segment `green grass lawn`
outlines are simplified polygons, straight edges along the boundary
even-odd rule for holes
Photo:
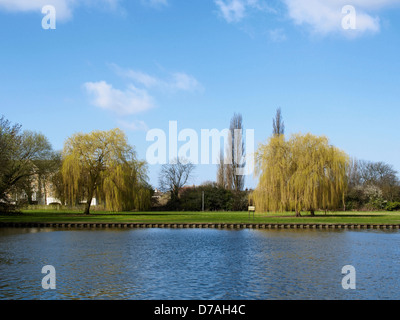
[[[316,212],[316,216],[312,217],[307,213],[302,213],[303,217],[299,218],[294,217],[294,213],[255,213],[254,218],[246,212],[118,212],[114,213],[110,212],[98,212],[94,211],[89,215],[84,215],[81,211],[61,210],[24,210],[21,215],[8,215],[0,214],[0,222],[86,222],[131,223],[348,223],[371,224],[400,224],[400,212],[328,212],[325,216],[325,212]]]

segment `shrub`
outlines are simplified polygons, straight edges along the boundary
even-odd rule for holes
[[[202,207],[202,194],[204,191],[204,211],[238,211],[247,210],[248,202],[248,191],[243,191],[235,192],[221,187],[214,183],[210,183],[196,187],[188,187],[184,189],[180,195],[178,206],[180,210],[187,211],[201,211]]]
[[[388,202],[386,205],[385,210],[390,211],[396,211],[400,210],[400,202]]]
[[[17,205],[6,202],[1,202],[0,200],[0,214],[11,215],[17,215],[21,214],[21,211],[20,211],[18,206]]]
[[[356,187],[351,188],[347,193],[345,201],[347,210],[359,210],[363,208],[363,207],[368,201],[369,200],[364,193],[364,189],[360,186],[356,186]]]
[[[367,204],[367,207],[372,210],[383,210],[388,202],[383,198],[382,190],[379,187],[372,185],[365,187],[364,192],[367,197],[369,200]]]

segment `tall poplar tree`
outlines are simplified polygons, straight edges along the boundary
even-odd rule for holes
[[[228,190],[238,191],[242,191],[244,187],[245,176],[237,173],[244,166],[245,154],[245,149],[243,135],[243,122],[242,115],[235,113],[230,122],[230,126],[228,136],[228,142],[225,148],[225,159],[223,156],[223,152],[221,152],[220,159],[217,170],[217,183]]]
[[[276,135],[283,135],[285,130],[285,126],[283,120],[282,114],[281,112],[281,108],[278,108],[276,112],[275,118],[273,118],[273,134]]]

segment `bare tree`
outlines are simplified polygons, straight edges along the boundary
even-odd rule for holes
[[[244,167],[245,152],[243,136],[243,124],[242,115],[235,113],[230,122],[230,126],[228,140],[228,144],[226,145],[225,158],[224,158],[221,151],[220,161],[217,173],[217,183],[221,186],[229,190],[239,191],[244,189],[244,175],[239,174],[239,170]]]
[[[360,161],[361,171],[361,178],[364,183],[369,184],[374,184],[379,186],[386,185],[393,185],[397,183],[397,172],[393,168],[393,166],[382,162]]]
[[[239,169],[244,166],[244,161],[245,153],[243,135],[243,124],[242,115],[235,113],[231,120],[230,126],[231,144],[231,153],[232,157],[231,172],[228,172],[232,178],[232,190],[237,191],[243,190],[244,186],[244,175],[239,175]]]
[[[195,165],[188,161],[182,158],[178,158],[170,163],[163,165],[159,174],[159,179],[160,189],[164,191],[170,192],[171,196],[171,201],[174,202],[178,201],[179,192],[182,188],[188,181],[192,173],[195,168]]]
[[[273,118],[273,134],[276,135],[283,135],[285,130],[284,121],[283,123],[282,117],[281,108],[278,108],[276,112],[275,118]]]
[[[224,158],[222,150],[221,149],[220,155],[219,162],[217,170],[217,185],[223,188],[226,188],[225,173],[226,166],[224,164]]]
[[[347,168],[347,172],[348,186],[350,188],[357,187],[355,186],[361,185],[361,180],[360,165],[360,161],[354,158],[350,158],[349,164]]]
[[[369,187],[374,187],[379,188],[383,194],[383,197],[387,200],[394,201],[400,196],[400,182],[396,171],[393,166],[382,162],[375,162],[353,159],[350,164],[347,174],[349,189],[350,192],[358,189],[363,190]]]

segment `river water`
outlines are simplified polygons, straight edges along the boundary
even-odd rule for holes
[[[206,300],[329,299],[400,299],[400,231],[361,230],[272,230],[160,229],[63,230],[46,228],[13,229],[4,227],[0,232],[0,299],[95,299],[186,300],[197,299]],[[42,289],[42,267],[46,265],[52,265],[55,269],[56,289]],[[344,289],[342,285],[342,267],[351,264],[355,269],[355,289]]]

